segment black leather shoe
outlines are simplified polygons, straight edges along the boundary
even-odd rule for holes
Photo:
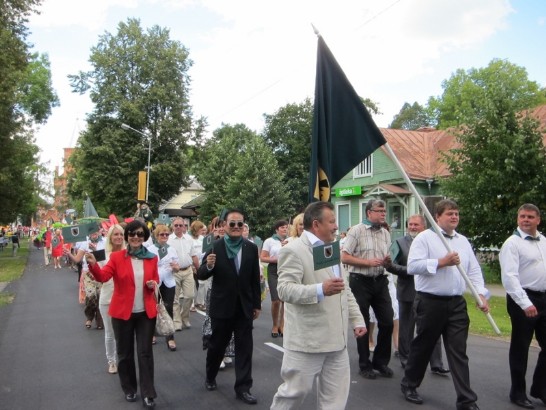
[[[212,391],[217,389],[217,385],[215,380],[205,380],[205,386],[208,391]]]
[[[257,399],[249,392],[240,392],[242,393],[237,393],[236,396],[237,399],[242,401],[247,404],[255,404],[257,403]]]
[[[415,388],[405,386],[401,386],[401,390],[406,400],[412,403],[417,404],[422,404],[424,400],[420,397]]]
[[[129,393],[131,394],[126,394],[125,397],[126,401],[131,402],[135,402],[137,398],[137,397],[136,393]]]
[[[364,378],[373,380],[377,378],[377,374],[373,369],[369,368],[364,368],[366,369],[362,369],[359,374]]]
[[[477,404],[475,403],[469,403],[471,404],[457,405],[457,410],[480,410]]]
[[[546,396],[543,396],[545,397],[538,395],[540,394],[532,394],[534,393],[531,389],[530,395],[535,398],[540,399],[544,404],[545,406],[546,404]]]
[[[375,367],[374,365],[374,370],[378,372],[380,376],[388,378],[391,378],[393,375],[393,371],[386,365],[382,365]]]
[[[530,400],[526,398],[518,399],[512,399],[511,397],[510,401],[520,407],[530,409],[534,409],[534,406]]]
[[[430,369],[432,373],[441,376],[447,376],[450,374],[450,370],[440,367],[434,367]]]
[[[152,398],[147,397],[143,398],[143,406],[146,408],[153,408],[155,407],[155,403],[153,398]]]

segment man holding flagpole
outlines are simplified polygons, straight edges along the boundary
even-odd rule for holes
[[[467,238],[455,231],[459,223],[459,214],[458,205],[449,198],[436,203],[435,218],[443,236],[449,241],[452,251],[448,252],[435,232],[429,229],[419,234],[412,243],[408,258],[408,273],[415,276],[416,297],[414,303],[414,308],[417,327],[417,334],[411,343],[409,355],[401,388],[406,400],[415,404],[422,404],[423,400],[416,391],[423,379],[432,353],[439,337],[442,336],[457,396],[456,410],[478,410],[477,396],[470,386],[468,359],[466,351],[469,323],[466,300],[463,295],[467,284],[456,268],[459,264],[465,269],[471,282],[479,294],[482,303],[481,310],[488,313],[488,306],[482,271],[471,246]]]

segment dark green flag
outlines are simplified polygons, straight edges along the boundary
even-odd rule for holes
[[[349,172],[381,146],[386,143],[385,139],[329,49],[320,35],[318,41],[315,97],[312,138],[312,149],[310,171],[309,202],[321,200],[330,201],[331,188]]]
[[[85,224],[77,225],[73,225],[62,228],[62,235],[66,243],[73,243],[87,240],[87,236],[95,232],[99,231],[99,226],[97,222],[91,222]]]

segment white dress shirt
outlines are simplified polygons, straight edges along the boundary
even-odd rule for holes
[[[501,279],[506,291],[518,305],[524,310],[533,305],[524,289],[528,289],[536,291],[546,291],[546,239],[540,232],[537,236],[538,240],[525,239],[528,237],[533,238],[532,236],[525,233],[518,228],[516,233],[506,240],[501,249],[499,255],[499,259],[501,267]]]
[[[186,269],[193,264],[192,256],[197,256],[193,244],[193,240],[190,235],[184,234],[180,237],[177,237],[173,232],[169,237],[169,238],[167,243],[176,250],[179,258],[180,264],[181,269]]]
[[[438,268],[439,259],[443,258],[448,252],[446,248],[434,230],[428,229],[419,234],[412,242],[408,258],[408,274],[415,275],[415,290],[442,296],[449,296],[462,295],[466,288],[466,283],[455,265]],[[471,246],[467,238],[455,232],[453,236],[448,242],[452,250],[458,253],[462,267],[479,294],[484,295],[488,293],[484,286],[482,271]]]

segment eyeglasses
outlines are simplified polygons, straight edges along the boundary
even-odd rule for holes
[[[144,231],[128,231],[128,237],[135,237],[135,236],[139,238],[143,238],[145,235]]]
[[[378,209],[380,210],[376,209],[372,209],[369,211],[374,212],[386,214],[387,212],[386,210]]]
[[[234,228],[236,225],[238,228],[242,228],[244,224],[242,221],[229,221],[228,225],[229,225],[230,228]]]
[[[184,225],[187,229],[188,225],[187,224],[181,225],[183,224],[175,224],[172,226],[177,227],[184,227]]]
[[[167,233],[159,233],[158,236],[165,237],[167,237],[171,234]]]

